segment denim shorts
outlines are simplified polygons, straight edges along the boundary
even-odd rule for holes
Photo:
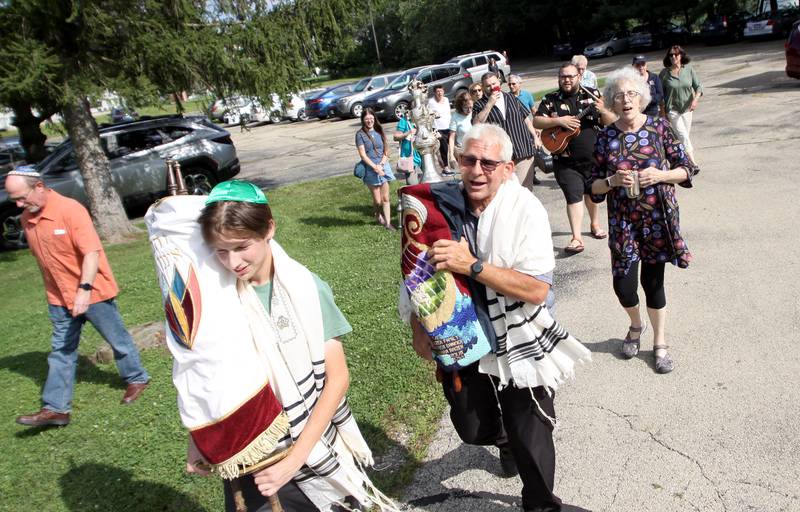
[[[383,167],[385,174],[384,176],[379,176],[371,167],[367,167],[363,182],[368,186],[374,187],[396,180],[392,170],[391,166],[387,161]]]

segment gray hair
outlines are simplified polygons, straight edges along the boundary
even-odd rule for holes
[[[515,74],[510,74],[508,77],[508,81],[510,82],[513,80],[517,80],[515,81],[521,82],[521,78],[519,75]]]
[[[496,125],[485,123],[481,123],[472,126],[462,140],[462,145],[465,149],[471,140],[479,140],[485,143],[490,142],[495,142],[499,144],[501,152],[500,159],[505,162],[512,161],[513,153],[513,147],[511,139],[503,129]]]
[[[570,63],[576,66],[583,64],[583,67],[588,67],[588,59],[583,55],[574,55],[571,60]]]
[[[623,82],[630,82],[634,87],[640,96],[640,111],[644,111],[651,100],[650,88],[645,79],[631,66],[625,66],[614,71],[608,75],[603,92],[604,97],[613,102],[614,95],[618,93],[620,88],[619,85]]]

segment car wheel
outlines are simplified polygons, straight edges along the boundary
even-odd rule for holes
[[[397,121],[403,118],[409,109],[409,103],[405,101],[401,101],[397,103],[394,109],[394,115]]]
[[[274,111],[270,113],[269,120],[270,123],[275,124],[279,123],[281,120],[281,116],[279,112],[275,111]]]
[[[300,109],[298,112],[297,116],[297,120],[300,121],[305,121],[309,118],[308,117],[306,114],[304,109]]]
[[[21,226],[21,218],[22,210],[14,207],[10,207],[0,212],[0,249],[5,250],[15,250],[24,249],[28,247],[25,237],[24,232]]]
[[[192,195],[208,195],[217,181],[211,174],[209,171],[199,168],[195,168],[187,170],[183,173],[184,179],[188,193]]]
[[[605,55],[608,57],[612,57],[614,54],[614,50],[610,47],[605,51]]]
[[[362,114],[363,110],[363,106],[361,102],[358,102],[353,105],[352,106],[350,110],[350,115],[355,118],[360,118]]]

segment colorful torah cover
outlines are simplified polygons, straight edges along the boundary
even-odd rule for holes
[[[251,470],[271,454],[289,449],[300,436],[323,389],[325,381],[325,341],[319,297],[312,272],[288,256],[276,241],[269,241],[274,265],[272,311],[268,315],[252,286],[222,267],[211,248],[204,243],[198,219],[207,199],[202,196],[172,196],[153,205],[145,216],[165,305],[168,346],[174,358],[173,373],[181,419],[201,453],[221,477],[231,479]],[[344,398],[329,424],[293,480],[321,512],[328,512],[351,498],[366,507],[377,506],[380,511],[396,511],[396,506],[373,485],[362,468],[373,464],[372,455]]]
[[[236,277],[219,264],[213,250],[204,243],[197,220],[207,198],[199,196],[173,196],[159,201],[148,210],[145,219],[150,235],[166,317],[166,341],[174,360],[173,381],[178,393],[178,404],[182,422],[189,431],[198,450],[219,474],[231,479],[272,453],[280,440],[289,433],[288,419],[274,393],[261,360],[253,355],[253,338],[245,312],[241,307],[236,287]]]
[[[555,391],[563,381],[573,377],[576,363],[591,361],[591,352],[553,318],[547,307],[505,296],[486,286],[485,297],[476,297],[466,300],[465,276],[442,276],[429,265],[423,252],[438,239],[452,239],[463,232],[466,205],[460,185],[452,183],[438,183],[405,187],[400,190],[404,222],[402,268],[405,286],[401,287],[398,310],[405,321],[414,312],[430,335],[436,360],[444,368],[457,369],[479,359],[479,371],[498,377],[500,389],[510,384],[522,389],[542,386]],[[512,176],[501,186],[489,205],[479,216],[476,236],[477,256],[489,264],[534,276],[550,273],[555,267],[549,222],[544,208],[538,199]],[[488,328],[483,321],[484,317],[492,319]],[[485,345],[483,333],[489,333],[490,338]],[[484,325],[483,331],[478,331],[477,324]],[[458,349],[460,343],[465,347],[463,351]],[[448,283],[452,278],[457,286]]]
[[[473,363],[491,351],[490,342],[479,321],[466,276],[443,270],[438,271],[430,264],[427,252],[436,240],[452,239],[450,226],[442,211],[438,208],[430,184],[421,184],[402,188],[401,197],[403,222],[401,267],[404,285],[409,295],[413,311],[431,339],[433,357],[438,365],[448,371],[457,370]]]

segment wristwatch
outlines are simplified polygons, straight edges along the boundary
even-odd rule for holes
[[[93,287],[90,283],[80,283],[78,286],[78,288],[83,290],[90,291],[94,288]]]
[[[609,188],[614,188],[611,182],[612,178],[612,176],[610,176],[605,179],[606,183]]]
[[[478,274],[483,271],[483,261],[478,257],[475,262],[470,266],[470,278],[474,280],[477,279]]]

